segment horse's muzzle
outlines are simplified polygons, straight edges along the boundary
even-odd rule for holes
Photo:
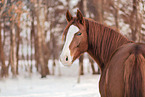
[[[66,56],[68,55],[63,56],[65,55],[60,55],[60,61],[63,65],[67,66],[71,66],[72,62],[72,60],[71,56]]]

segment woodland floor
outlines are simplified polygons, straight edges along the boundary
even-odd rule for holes
[[[81,81],[78,85],[77,81],[77,77],[71,76],[47,76],[47,78],[41,79],[40,76],[36,75],[33,75],[31,78],[19,77],[16,79],[8,78],[10,79],[1,80],[0,83],[0,97],[100,97],[98,86],[98,84],[100,76],[98,75],[93,75],[89,74],[87,75],[81,76]]]
[[[55,71],[56,71],[54,76],[50,75],[45,78],[42,79],[39,73],[38,73],[34,70],[33,74],[26,73],[26,72],[23,65],[22,67],[24,68],[20,68],[18,77],[14,79],[13,79],[10,74],[9,78],[3,79],[0,80],[0,97],[100,97],[99,90],[99,83],[100,75],[92,75],[88,68],[88,66],[90,66],[87,60],[83,60],[86,65],[84,67],[84,73],[86,73],[82,76],[81,77],[80,83],[77,83],[79,66],[77,61],[70,67],[65,67],[61,65],[56,65]],[[53,62],[49,62],[50,65]],[[49,65],[50,67],[48,68],[53,68]],[[61,75],[61,76],[58,75],[62,74]],[[50,72],[52,72],[51,70]]]

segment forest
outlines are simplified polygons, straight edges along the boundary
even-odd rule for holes
[[[61,52],[64,41],[62,41],[62,33],[67,23],[65,16],[67,9],[74,15],[77,9],[81,10],[81,11],[85,17],[93,19],[98,22],[106,25],[118,31],[122,34],[126,36],[127,38],[136,42],[145,42],[145,0],[0,0],[0,79],[6,78],[9,76],[16,78],[22,71],[26,73],[33,74],[31,73],[38,72],[41,76],[41,78],[45,78],[48,75],[54,75],[57,69],[55,69],[59,62],[59,56]],[[86,54],[79,58],[79,74],[82,75],[84,74],[83,69],[84,64],[84,59],[88,58],[91,65],[92,74],[98,74],[100,70],[97,70],[93,60]]]

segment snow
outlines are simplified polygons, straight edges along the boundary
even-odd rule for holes
[[[73,63],[71,67],[66,67],[61,64],[57,61],[56,62],[55,72],[54,75],[50,75],[49,75],[45,78],[42,79],[39,73],[36,72],[35,68],[33,68],[33,73],[31,74],[28,72],[26,72],[24,66],[21,66],[20,64],[19,72],[19,76],[16,78],[15,79],[11,77],[11,74],[8,78],[2,79],[0,81],[0,97],[100,97],[99,88],[99,83],[100,75],[92,75],[91,73],[91,69],[90,65],[89,60],[85,58],[84,61],[84,74],[86,75],[81,76],[80,81],[80,83],[77,83],[78,77],[79,65],[79,61],[77,60]],[[51,63],[52,65],[52,60],[49,60],[49,64],[50,72],[52,74],[51,67],[52,69]]]
[[[16,79],[11,78],[5,79],[0,81],[0,97],[100,97],[98,85],[99,80],[100,76],[101,75],[96,75],[88,74],[81,76],[81,82],[79,83],[77,83],[77,76],[50,76],[50,75],[46,77],[48,78],[41,79],[39,74],[34,74],[30,77],[26,77],[18,76],[18,78]]]

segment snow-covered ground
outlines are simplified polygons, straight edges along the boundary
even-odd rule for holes
[[[41,79],[40,76],[36,75],[33,75],[31,78],[19,77],[16,79],[8,78],[10,79],[1,80],[0,83],[0,97],[100,97],[98,86],[99,79],[100,77],[99,75],[95,75],[87,74],[88,75],[81,76],[81,82],[79,83],[77,83],[77,77],[71,76],[47,76],[47,78]]]
[[[81,76],[80,81],[80,83],[77,83],[79,66],[78,64],[78,60],[77,59],[71,67],[65,67],[57,62],[55,70],[55,74],[54,76],[50,75],[45,78],[42,79],[40,75],[36,72],[33,72],[33,74],[26,73],[26,71],[24,71],[24,68],[20,68],[19,75],[16,79],[13,79],[11,76],[8,78],[0,80],[0,97],[100,97],[99,90],[99,83],[100,75],[92,75],[90,69],[88,69],[90,65],[88,59],[86,60],[84,60],[84,71],[85,75]],[[53,62],[49,62],[50,65]],[[49,64],[49,68],[53,68],[50,66]],[[34,69],[33,71],[35,71]],[[51,70],[50,72],[52,72]],[[60,75],[62,76],[59,76]]]

